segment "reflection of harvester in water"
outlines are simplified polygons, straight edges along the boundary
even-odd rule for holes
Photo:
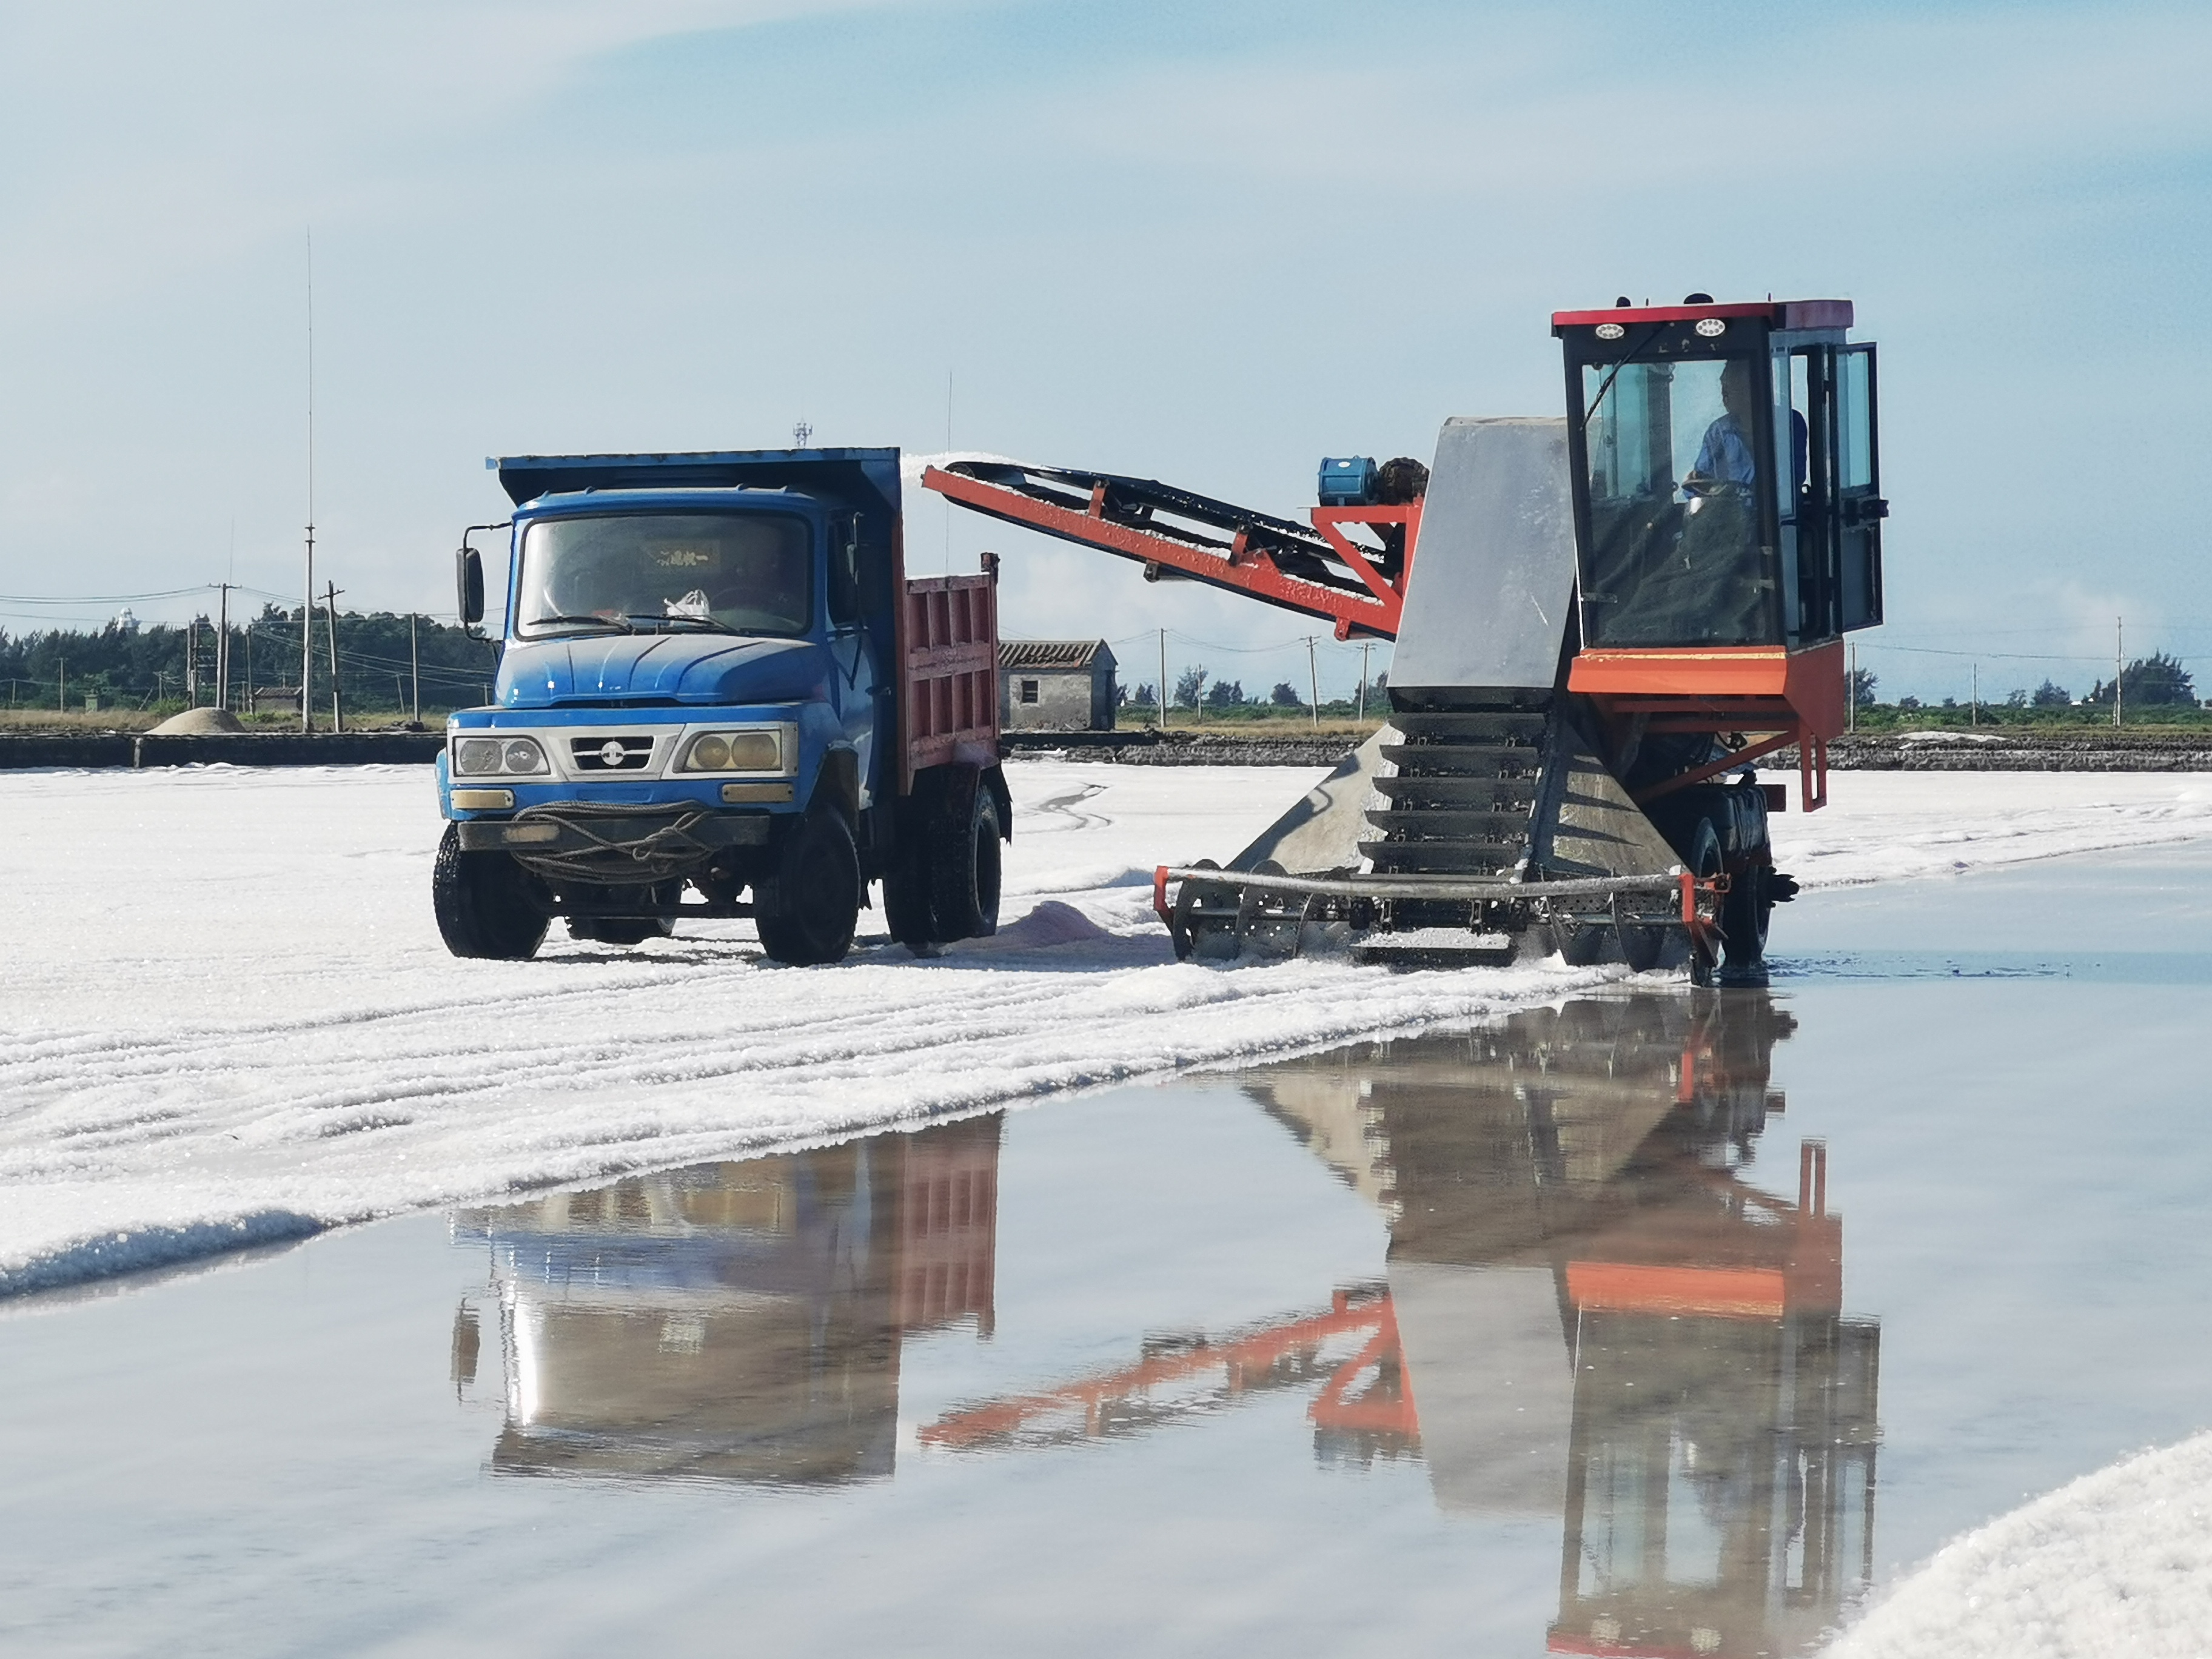
[[[1870,1571],[1879,1325],[1841,1317],[1841,1222],[1826,1212],[1825,1147],[1803,1146],[1795,1203],[1762,1194],[1739,1176],[1779,1097],[1767,1090],[1771,1046],[1794,1023],[1764,998],[1595,1000],[1517,1017],[1494,1032],[1389,1044],[1273,1068],[1259,1089],[1270,1107],[1394,1218],[1389,1279],[1405,1392],[1439,1504],[1462,1512],[1564,1516],[1561,1611],[1550,1644],[1564,1653],[1788,1652],[1812,1643]]]
[[[889,1475],[894,1455],[902,1335],[969,1317],[988,1335],[992,1321],[1000,1117],[994,1115],[902,1135],[621,1182],[606,1188],[462,1213],[456,1231],[489,1246],[507,1391],[507,1419],[492,1458],[495,1470],[823,1482]],[[476,1310],[465,1304],[455,1335],[456,1382],[474,1379]]]
[[[1324,1383],[1313,1414],[1325,1424],[1399,1423],[1404,1406],[1388,1383],[1351,1392],[1355,1379],[1396,1346],[1389,1297],[1378,1285],[1338,1291],[1327,1310],[1225,1334],[1150,1339],[1133,1365],[1042,1392],[957,1409],[919,1431],[922,1444],[949,1449],[1015,1446],[1035,1447],[1130,1435],[1221,1408],[1247,1395]]]
[[[1845,725],[1844,632],[1882,620],[1873,346],[1846,343],[1853,307],[1834,301],[1717,305],[1698,294],[1679,306],[1555,313],[1567,375],[1566,419],[1453,419],[1441,430],[1433,462],[1328,459],[1310,525],[1255,512],[1149,480],[1073,469],[970,461],[927,471],[924,483],[968,508],[1140,562],[1148,578],[1197,580],[1334,623],[1338,636],[1395,640],[1389,726],[1224,869],[1161,867],[1154,899],[1181,955],[1215,958],[1338,941],[1365,959],[1478,963],[1534,946],[1642,967],[1686,960],[1694,975],[1761,983],[1768,912],[1796,886],[1771,867],[1766,817],[1786,797],[1749,772],[1756,757],[1796,745],[1806,811],[1825,801],[1826,743]]]
[[[1267,1068],[1249,1083],[1254,1096],[1391,1220],[1388,1284],[1339,1291],[1327,1308],[1231,1332],[1152,1341],[1130,1366],[1027,1395],[963,1407],[920,1430],[922,1443],[949,1448],[1046,1444],[1133,1433],[1224,1408],[1254,1393],[1319,1385],[1310,1408],[1317,1455],[1330,1464],[1419,1455],[1441,1507],[1454,1513],[1563,1517],[1562,1611],[1549,1636],[1554,1651],[1619,1654],[1785,1652],[1812,1643],[1870,1570],[1879,1326],[1840,1317],[1841,1223],[1826,1212],[1825,1149],[1804,1146],[1795,1203],[1765,1194],[1739,1177],[1781,1096],[1769,1091],[1771,1049],[1795,1023],[1763,996],[1595,999],[1518,1016],[1490,1031],[1367,1046]]]

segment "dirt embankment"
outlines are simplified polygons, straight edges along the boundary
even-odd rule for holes
[[[214,763],[250,766],[431,763],[444,744],[441,731],[421,732],[167,734],[118,731],[27,734],[0,732],[0,770],[39,768],[137,768]],[[2212,772],[2212,732],[2033,734],[1979,736],[1956,732],[1887,734],[1838,738],[1828,747],[1830,769],[1907,771]],[[1304,737],[1284,734],[1160,733],[1147,730],[1108,732],[1023,732],[1005,734],[1004,747],[1010,757],[1049,755],[1066,760],[1163,766],[1333,766],[1361,741],[1356,732]],[[1784,750],[1755,763],[1762,771],[1794,771],[1798,763],[1795,750]]]
[[[1840,737],[1828,746],[1828,764],[1832,770],[2136,772],[2212,771],[2212,730],[2143,730],[2140,732],[1985,733],[1942,732]],[[1152,765],[1240,765],[1331,766],[1358,744],[1358,734],[1326,734],[1309,738],[1292,735],[1154,732],[1148,730],[1126,732],[1009,733],[1005,743],[1011,754],[1051,752],[1062,758]],[[1796,749],[1785,749],[1755,763],[1763,770],[1795,770],[1799,763]]]
[[[0,734],[0,770],[38,769],[125,769],[220,763],[238,766],[286,766],[431,763],[444,744],[443,732],[401,732],[172,735],[147,732],[111,732],[79,734]]]
[[[1830,769],[1953,772],[1971,771],[2159,772],[2212,771],[2212,730],[2165,730],[1986,734],[1951,731],[1839,738],[1828,746]],[[1761,768],[1793,769],[1798,764],[1795,750],[1788,750],[1760,763]]]

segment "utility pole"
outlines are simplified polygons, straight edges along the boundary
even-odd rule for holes
[[[312,639],[313,550],[313,527],[311,522],[307,527],[307,595],[302,611],[302,639],[300,691],[301,728],[303,733],[312,733],[312,707],[310,700],[310,688],[313,663]]]
[[[1204,690],[1206,675],[1202,665],[1197,671],[1194,700],[1194,724],[1202,726],[1204,715]]]
[[[251,714],[253,711],[253,676],[251,651],[252,641],[252,625],[250,622],[242,630],[246,647],[243,701],[245,712]]]
[[[1358,718],[1364,722],[1365,702],[1367,693],[1370,653],[1371,642],[1364,640],[1361,643],[1362,664],[1358,696]]]
[[[1164,731],[1166,727],[1170,693],[1170,688],[1165,676],[1164,627],[1159,630],[1159,683],[1158,690],[1158,726]]]
[[[188,618],[185,647],[185,674],[188,707],[193,708],[198,708],[198,667],[196,651],[196,618]]]
[[[228,596],[229,583],[220,584],[218,632],[216,656],[216,708],[228,711],[230,683],[229,665],[229,631],[228,617]]]
[[[2120,729],[2123,723],[2124,626],[2124,617],[2116,617],[2116,638],[2115,673],[2113,684],[2114,709],[2113,726],[2117,730]]]
[[[335,629],[336,608],[335,602],[338,592],[331,584],[328,589],[326,605],[326,631],[329,652],[334,732],[343,732],[339,668]]]
[[[307,514],[301,664],[300,690],[301,732],[313,732],[310,688],[313,663],[312,617],[313,606],[314,491],[313,293],[312,230],[307,239]]]
[[[410,678],[412,689],[410,721],[416,726],[420,725],[419,665],[419,646],[417,634],[417,616],[410,612]]]
[[[1309,635],[1306,640],[1309,650],[1310,674],[1310,688],[1311,697],[1312,724],[1315,730],[1318,731],[1318,693],[1315,636]]]
[[[1978,663],[1971,665],[1970,675],[1970,726],[1978,726]]]

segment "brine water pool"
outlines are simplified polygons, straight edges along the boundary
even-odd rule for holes
[[[1813,1650],[1864,1598],[1956,1534],[2119,1456],[2212,1424],[2212,1157],[2202,1060],[2212,972],[2212,849],[2179,848],[1809,895],[1782,915],[1772,989],[1712,994],[1635,981],[1486,1024],[1063,1097],[925,1127],[369,1225],[182,1273],[0,1304],[0,1649],[28,1653],[1132,1653],[1780,1654]]]

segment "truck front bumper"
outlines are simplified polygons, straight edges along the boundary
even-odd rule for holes
[[[764,848],[771,839],[773,817],[768,811],[720,811],[685,804],[622,805],[564,801],[527,807],[509,818],[463,820],[456,825],[462,850],[510,853],[528,869],[550,878],[617,884],[650,884],[699,872],[732,849]]]

